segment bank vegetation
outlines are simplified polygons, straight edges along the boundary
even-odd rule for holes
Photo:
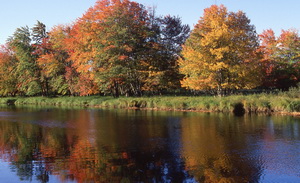
[[[117,98],[110,96],[77,96],[41,97],[10,97],[0,98],[0,104],[22,106],[26,105],[49,106],[62,106],[75,107],[73,106],[82,107],[103,108],[134,109],[159,110],[187,111],[210,112],[215,112],[234,113],[238,115],[241,115],[249,113],[260,113],[269,114],[276,113],[298,115],[300,114],[300,87],[296,88],[292,88],[286,92],[271,93],[267,94],[266,93],[245,95],[234,95],[222,97],[210,96],[162,96],[140,97],[121,97]]]

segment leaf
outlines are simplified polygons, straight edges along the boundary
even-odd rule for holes
[[[254,26],[250,24],[250,21],[243,12],[228,12],[226,7],[222,5],[218,6],[214,5],[209,8],[205,9],[203,17],[202,16],[186,42],[182,52],[183,58],[179,61],[180,71],[185,76],[181,83],[183,87],[198,90],[208,89],[217,90],[232,89],[249,88],[258,86],[260,81],[258,75],[260,74],[256,70],[255,64],[259,58],[259,54],[257,54],[258,45],[258,38],[255,32]]]

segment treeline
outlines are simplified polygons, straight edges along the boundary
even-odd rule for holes
[[[191,32],[188,25],[184,25],[179,17],[173,16],[157,16],[154,9],[146,8],[141,4],[127,0],[98,0],[94,6],[87,10],[85,14],[70,25],[60,25],[53,27],[48,33],[45,25],[38,21],[34,27],[22,27],[17,29],[0,51],[0,96],[7,96],[23,95],[30,96],[41,95],[45,96],[54,95],[86,95],[101,94],[117,96],[140,96],[146,93],[161,93],[166,91],[185,90],[200,90],[211,91],[222,94],[235,89],[270,88],[287,89],[292,86],[296,86],[299,81],[300,38],[296,30],[283,31],[277,38],[272,30],[264,31],[260,36],[256,33],[255,28],[243,12],[228,12],[224,5],[218,6],[214,5],[204,10],[204,14]]]
[[[197,90],[209,90],[214,89],[220,95],[225,94],[235,89],[251,89],[253,88],[276,89],[274,88],[286,90],[292,86],[296,86],[299,81],[300,75],[300,38],[297,30],[291,30],[283,31],[277,38],[272,30],[266,30],[261,35],[257,35],[254,25],[251,25],[249,20],[243,11],[229,12],[223,5],[219,6],[214,5],[205,10],[203,15],[187,40],[182,52],[183,57],[179,60],[180,72],[185,75],[181,82],[184,87]]]

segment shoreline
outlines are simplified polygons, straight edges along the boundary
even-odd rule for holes
[[[180,109],[162,108],[143,108],[135,107],[119,108],[115,107],[99,106],[86,106],[88,109],[88,107],[93,108],[101,108],[99,109],[108,108],[120,109],[131,110],[137,110],[162,111],[170,111],[187,112],[205,113],[229,113],[227,114],[232,113],[234,112],[225,111],[227,112],[221,111],[214,111],[206,110],[188,109]],[[300,112],[287,112],[277,111],[265,112],[259,111],[257,112],[246,112],[242,115],[252,114],[256,114],[271,115],[285,115],[297,117],[300,117]]]
[[[252,114],[287,115],[296,116],[300,116],[300,98],[296,97],[275,96],[274,94],[259,94],[255,95],[235,95],[223,97],[203,96],[163,96],[141,97],[125,97],[115,98],[108,96],[98,96],[76,97],[61,96],[57,97],[4,97],[0,98],[0,104],[12,105],[19,106],[23,105],[54,106],[63,106],[70,107],[75,106],[80,107],[103,108],[133,109],[148,110],[174,111],[193,112],[212,113],[210,112],[223,113],[233,113],[237,115]]]

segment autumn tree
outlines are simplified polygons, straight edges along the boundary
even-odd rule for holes
[[[278,51],[276,54],[276,59],[279,63],[279,68],[277,68],[277,76],[279,76],[277,80],[277,84],[279,88],[286,89],[290,87],[296,86],[300,81],[300,39],[299,34],[297,30],[291,30],[293,29],[285,31],[283,30],[278,40],[279,44],[278,47]]]
[[[142,81],[146,76],[146,72],[147,61],[145,51],[147,43],[148,29],[146,25],[147,12],[144,7],[140,4],[126,0],[125,1],[115,0],[102,0],[96,2],[95,6],[90,8],[76,23],[72,29],[72,36],[69,40],[71,53],[71,57],[73,65],[80,74],[84,74],[86,82],[93,81],[97,84],[101,92],[114,94],[117,98],[120,94],[135,95],[141,95],[142,85]]]
[[[277,88],[285,90],[292,86],[296,86],[299,81],[300,77],[300,38],[297,30],[283,30],[280,36],[276,37],[273,30],[269,29],[264,31],[260,36],[261,42],[261,49],[264,53],[264,57],[263,61],[264,65],[263,69],[264,73],[264,81],[263,86],[269,88]]]
[[[275,34],[275,32],[271,29],[267,29],[269,30],[264,30],[262,34],[259,35],[260,41],[261,41],[260,46],[260,50],[263,54],[263,56],[261,60],[261,68],[263,76],[262,82],[262,86],[268,88],[276,87],[275,86],[275,80],[273,76],[273,75],[276,65],[275,59],[274,59],[276,51],[277,40]]]
[[[7,48],[7,46],[3,46],[5,45],[1,46],[0,55],[0,96],[9,96],[7,95],[15,96],[17,93],[17,80],[15,72],[16,71],[17,61],[12,52],[12,51]]]
[[[180,54],[182,43],[186,41],[190,28],[186,25],[182,25],[180,18],[168,16],[164,17],[158,17],[150,12],[141,4],[127,0],[123,1],[117,0],[102,0],[96,2],[95,6],[91,8],[76,22],[72,28],[71,36],[68,42],[70,46],[71,54],[71,58],[73,65],[80,74],[86,76],[86,80],[94,81],[98,85],[101,92],[106,93],[110,93],[117,97],[120,95],[131,95],[140,96],[144,90],[158,90],[168,88],[176,88],[179,84],[179,77],[178,66],[176,62]]]
[[[46,76],[45,72],[48,68],[43,63],[44,58],[45,60],[46,55],[50,53],[50,49],[49,38],[48,34],[46,31],[46,25],[39,21],[37,21],[37,22],[31,30],[32,30],[31,36],[32,38],[32,45],[34,49],[33,54],[36,56],[37,60],[37,64],[39,68],[38,72],[38,76],[40,80],[42,92],[42,94],[48,96],[49,94],[49,77]]]
[[[189,26],[182,24],[180,17],[172,16],[168,15],[163,17],[161,16],[156,16],[154,8],[149,14],[149,27],[152,32],[150,36],[149,41],[151,46],[148,51],[150,56],[149,76],[146,81],[144,87],[145,90],[156,91],[175,89],[180,88],[180,81],[182,78],[181,73],[180,75],[177,61],[181,56],[182,46],[188,37],[190,32]]]
[[[236,13],[234,12],[228,12],[227,8],[222,5],[218,6],[214,5],[204,10],[204,15],[200,19],[185,44],[182,52],[184,59],[179,60],[180,70],[185,76],[181,83],[183,87],[195,90],[215,90],[220,96],[227,90],[232,89],[253,88],[259,85],[260,81],[260,76],[257,67],[260,67],[257,63],[258,58],[257,49],[259,45],[257,34],[254,26],[250,24],[250,21],[244,13],[240,11]]]
[[[42,90],[41,84],[39,78],[39,68],[38,68],[36,60],[37,58],[33,53],[35,49],[32,45],[31,43],[32,39],[31,38],[31,34],[30,30],[28,26],[24,27],[22,27],[17,29],[13,35],[13,36],[9,38],[9,47],[14,53],[14,55],[18,62],[15,70],[17,78],[17,86],[18,90],[24,94],[29,95],[34,95],[39,94],[43,91]]]
[[[65,42],[65,40],[68,35],[69,26],[54,26],[51,31],[47,34],[47,38],[45,41],[44,46],[42,46],[43,50],[43,54],[39,55],[38,64],[42,72],[42,76],[46,82],[47,90],[51,91],[52,94],[61,94],[63,95],[68,94],[72,94],[69,87],[72,84],[78,84],[72,81],[69,85],[67,82],[67,71],[70,64],[68,60],[69,57],[67,48]]]
[[[121,94],[140,96],[142,91],[143,80],[147,77],[147,70],[149,66],[148,59],[148,55],[145,54],[147,49],[147,39],[150,33],[146,24],[147,16],[147,12],[144,7],[140,4],[126,0],[124,1],[111,1],[111,7],[110,16],[105,17],[104,22],[101,24],[102,30],[98,35],[101,39],[101,43],[96,46],[100,49],[97,49],[98,53],[96,59],[97,67],[100,69],[97,75],[100,86],[106,86],[105,89],[110,88],[116,97]]]
[[[94,80],[94,74],[95,70],[92,70],[92,66],[91,64],[96,55],[94,43],[98,41],[95,37],[91,37],[96,30],[96,27],[92,28],[89,28],[90,23],[86,23],[86,22],[80,20],[80,19],[71,26],[66,34],[64,42],[65,44],[65,49],[68,53],[69,57],[67,61],[66,74],[66,79],[68,83],[71,94],[75,95],[79,94],[80,95],[86,95],[99,93],[99,90]]]

